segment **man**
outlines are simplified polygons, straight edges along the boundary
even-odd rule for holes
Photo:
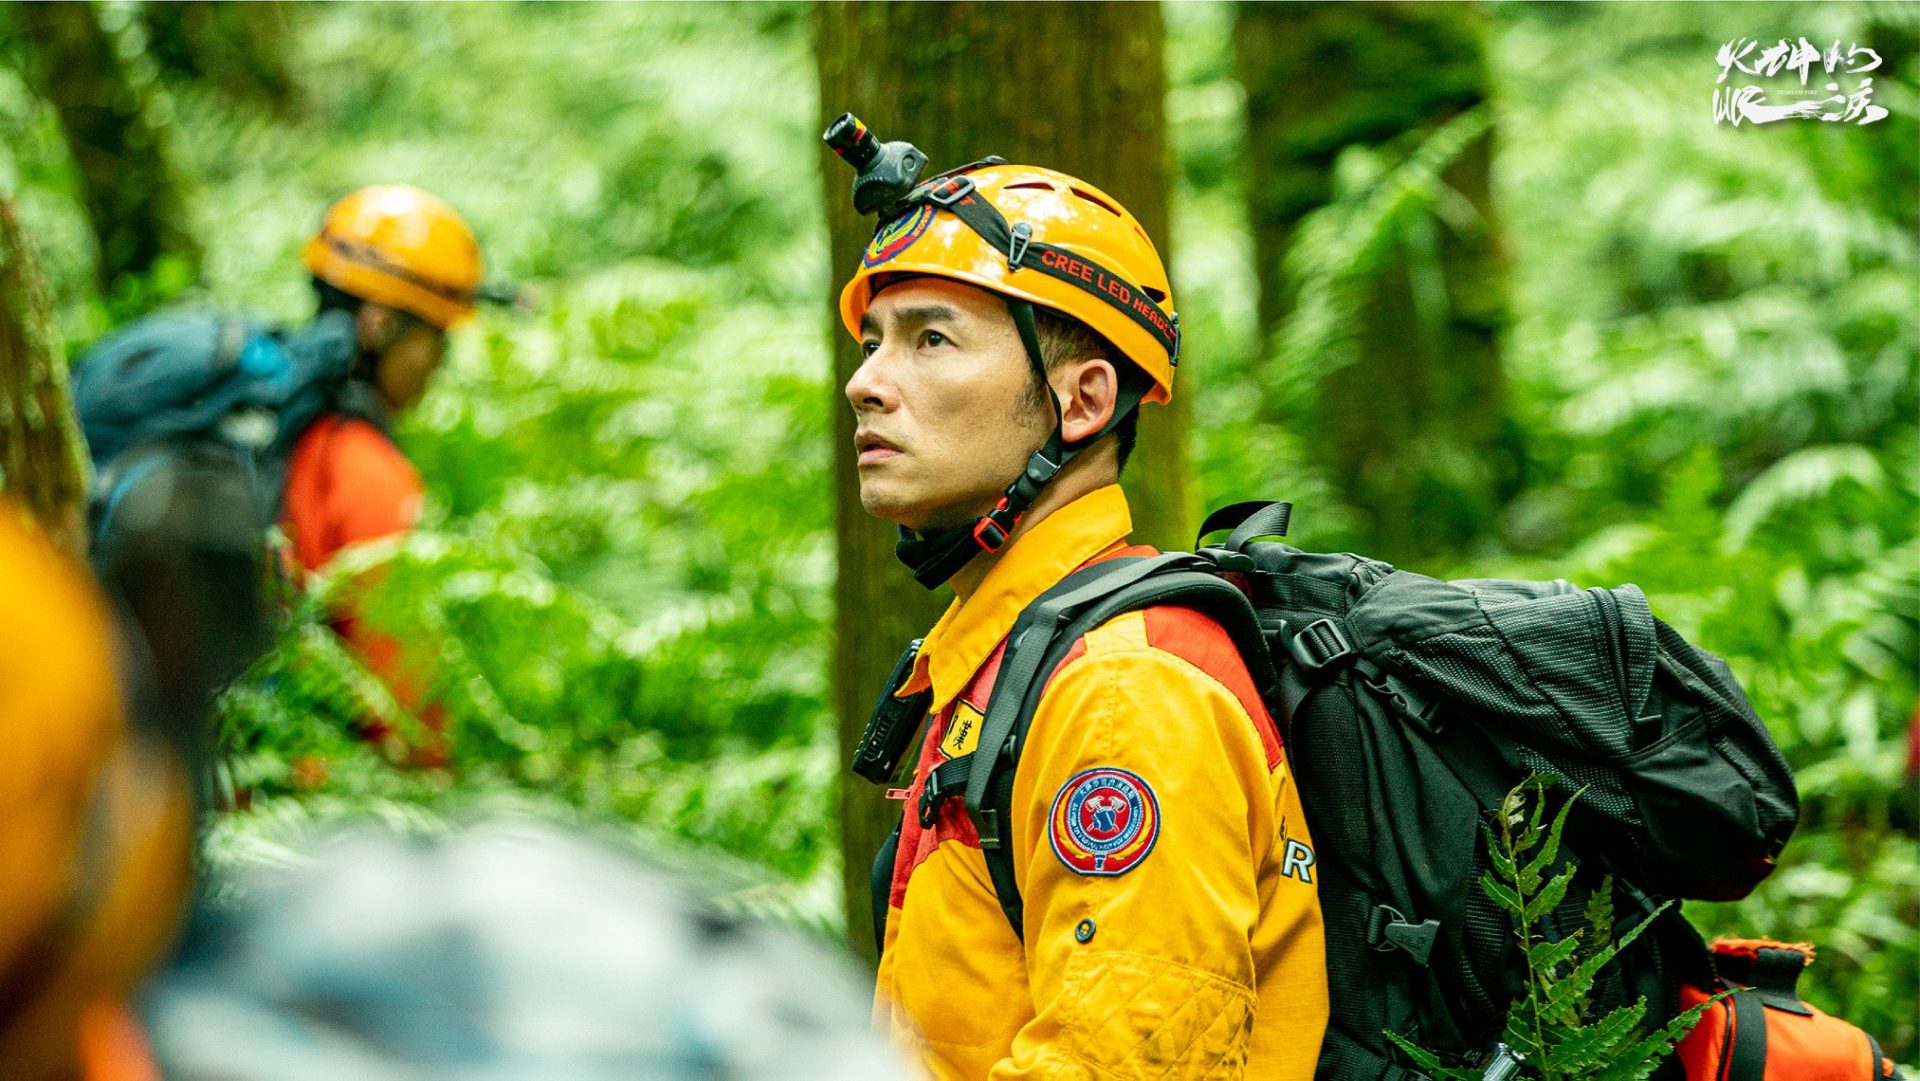
[[[1103,1077],[1311,1077],[1328,1012],[1319,908],[1304,854],[1312,847],[1275,726],[1224,629],[1189,609],[1161,607],[1117,617],[1083,637],[1045,685],[1017,768],[1010,833],[1023,914],[1018,936],[997,902],[976,829],[958,798],[925,799],[930,771],[972,751],[1008,633],[1024,606],[1079,566],[1151,550],[1126,545],[1131,519],[1117,479],[1134,439],[1134,406],[1171,398],[1178,334],[1163,263],[1136,219],[1094,186],[1049,169],[989,163],[922,187],[880,229],[841,296],[841,315],[866,357],[844,389],[856,415],[862,505],[903,528],[899,553],[924,585],[952,584],[957,599],[925,639],[897,696],[932,690],[932,714],[898,837],[879,972],[879,1014],[940,1079]]]
[[[424,496],[420,476],[391,439],[390,420],[417,404],[443,357],[447,328],[472,314],[481,279],[480,251],[473,232],[457,213],[433,195],[406,185],[380,185],[359,189],[335,203],[301,255],[319,293],[319,320],[350,320],[357,355],[337,408],[309,425],[292,448],[285,480],[282,523],[295,561],[304,572],[317,571],[347,546],[402,534],[416,522]],[[425,701],[424,659],[407,654],[394,638],[371,631],[351,612],[342,612],[334,625],[364,660],[387,682],[399,701],[439,734],[444,715]],[[437,735],[412,752],[417,765],[445,765],[446,748]],[[373,725],[369,735],[379,741],[391,736],[384,725]]]
[[[428,193],[400,184],[358,189],[332,206],[302,253],[319,299],[317,316],[304,326],[284,330],[214,312],[166,311],[132,323],[93,346],[73,370],[74,401],[98,474],[90,506],[96,567],[117,594],[145,588],[144,573],[120,567],[122,554],[178,541],[174,534],[208,533],[183,518],[183,495],[239,487],[210,506],[233,511],[253,548],[263,527],[277,519],[288,539],[285,562],[300,572],[318,571],[349,545],[395,536],[414,525],[423,498],[420,477],[390,438],[391,419],[418,402],[443,355],[447,327],[472,313],[482,269],[475,235],[454,211]],[[370,632],[346,609],[335,625],[406,706],[438,730],[438,714],[422,704],[427,683],[393,639]],[[442,757],[436,736],[423,746],[428,761]],[[157,529],[163,519],[187,529]]]
[[[0,498],[0,646],[0,738],[7,748],[8,766],[0,772],[0,851],[6,859],[0,878],[0,1076],[21,1081],[143,1081],[155,1077],[126,1002],[130,991],[170,944],[187,898],[193,842],[193,794],[188,768],[156,717],[129,711],[115,659],[128,656],[115,637],[106,605],[83,572],[33,528],[22,507]]]

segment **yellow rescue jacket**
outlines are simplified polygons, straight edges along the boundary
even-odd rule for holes
[[[1228,634],[1213,621],[1188,609],[1160,607],[1119,616],[1083,637],[1051,677],[1038,704],[1013,788],[1013,860],[1024,909],[1024,942],[1014,934],[996,898],[974,826],[959,800],[944,801],[930,827],[906,813],[892,879],[875,1014],[943,1081],[1049,1078],[1250,1078],[1285,1081],[1312,1077],[1328,1013],[1322,925],[1312,874],[1312,844],[1278,734]],[[1124,553],[1132,522],[1122,490],[1110,485],[1048,515],[1008,549],[972,595],[952,606],[925,639],[901,697],[931,688],[933,717],[906,800],[911,812],[934,765],[972,751],[1008,632],[1026,604],[1081,565]]]

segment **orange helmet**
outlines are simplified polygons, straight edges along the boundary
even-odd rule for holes
[[[0,984],[26,994],[0,1021],[0,1061],[12,1076],[53,1076],[72,1058],[77,1027],[127,993],[170,941],[188,890],[193,827],[191,781],[159,736],[129,723],[115,662],[117,650],[105,607],[83,572],[35,532],[18,506],[0,502],[0,631],[0,745],[7,747],[8,767],[0,773],[0,848],[8,863],[0,879]]]
[[[1091,184],[1049,168],[995,163],[942,176],[926,183],[906,201],[906,209],[881,225],[840,297],[840,312],[848,332],[858,337],[862,318],[872,300],[877,277],[904,273],[947,277],[1072,316],[1098,332],[1151,378],[1153,385],[1143,401],[1170,401],[1178,355],[1178,320],[1172,309],[1168,277],[1160,256],[1140,223],[1118,202]],[[990,243],[988,232],[1006,240],[1005,244]]]
[[[471,314],[482,273],[480,250],[472,230],[454,210],[433,195],[408,185],[376,185],[355,190],[331,206],[320,230],[304,247],[301,261],[321,280],[356,297],[412,313],[443,329]]]

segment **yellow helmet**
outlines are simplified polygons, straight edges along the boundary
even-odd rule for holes
[[[919,274],[950,278],[1064,313],[1097,331],[1151,378],[1153,385],[1143,401],[1170,401],[1178,357],[1178,325],[1164,263],[1140,223],[1117,201],[1089,183],[1055,170],[1025,165],[990,164],[936,178],[916,190],[899,213],[881,225],[840,297],[840,312],[847,330],[856,337],[880,275]]]
[[[193,798],[187,772],[159,738],[129,725],[115,664],[116,649],[105,607],[84,574],[35,531],[17,505],[0,504],[0,660],[0,745],[7,747],[8,767],[0,772],[0,848],[7,860],[0,882],[0,982],[12,999],[0,1018],[0,1060],[9,1076],[50,1076],[71,1064],[81,1019],[122,998],[155,961],[171,938],[189,886]]]
[[[483,268],[478,243],[467,223],[449,206],[431,194],[409,185],[376,185],[355,190],[335,203],[327,212],[321,229],[304,247],[301,260],[317,278],[356,297],[409,312],[442,329],[472,314]]]

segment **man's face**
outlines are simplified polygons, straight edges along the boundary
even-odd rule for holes
[[[421,397],[445,353],[445,332],[441,329],[392,309],[369,303],[361,308],[360,327],[362,345],[376,354],[373,382],[390,407],[397,413],[411,408]]]
[[[1030,363],[1005,303],[992,293],[948,279],[920,276],[885,288],[864,314],[862,332],[865,359],[844,388],[857,417],[856,447],[862,504],[869,513],[916,530],[942,528],[968,521],[988,511],[1048,435],[1052,418],[1033,406]]]

